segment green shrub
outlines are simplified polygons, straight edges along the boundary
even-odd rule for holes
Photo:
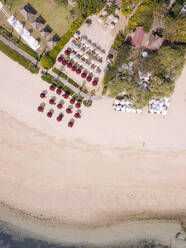
[[[37,67],[33,64],[27,59],[18,53],[17,51],[13,50],[1,42],[0,43],[0,51],[7,55],[8,57],[17,62],[32,73],[36,74],[37,73],[39,72],[39,68]]]
[[[15,44],[13,45],[15,45],[27,53],[31,56],[36,59],[38,59],[38,55],[37,52],[36,52],[20,40],[16,37],[14,36],[7,30],[1,26],[0,27],[0,35],[2,36],[13,43]]]
[[[144,0],[140,5],[135,14],[129,21],[127,29],[127,32],[131,32],[138,26],[143,26],[145,32],[149,32],[151,28],[153,21],[153,14],[154,10],[159,6],[157,5],[163,4],[160,2],[159,4],[157,0]]]
[[[77,0],[78,6],[82,13],[84,17],[87,17],[94,14],[99,12],[104,6],[104,1],[102,0]]]
[[[92,100],[84,100],[83,103],[84,106],[88,107],[92,106]]]
[[[112,46],[114,49],[119,50],[123,44],[125,39],[125,37],[123,33],[119,33],[116,37],[116,38]]]
[[[53,66],[54,62],[53,58],[48,55],[47,53],[46,55],[42,56],[41,61],[40,59],[40,64],[42,67],[43,68],[48,70],[49,69]]]
[[[123,15],[126,16],[132,13],[134,9],[137,5],[139,2],[139,0],[122,0],[122,4],[121,9]]]
[[[61,38],[57,43],[55,47],[51,50],[49,54],[53,59],[55,61],[56,58],[65,45],[67,44],[73,35],[80,27],[83,23],[85,19],[82,17],[78,18],[80,19],[74,21],[71,25],[69,29]]]

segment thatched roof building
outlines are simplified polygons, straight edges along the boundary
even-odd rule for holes
[[[42,17],[40,16],[36,18],[31,24],[34,28],[36,30],[40,30],[43,26],[45,22],[44,21]]]
[[[20,11],[20,12],[24,17],[27,21],[31,21],[33,18],[35,14],[32,8],[28,5],[24,6]]]

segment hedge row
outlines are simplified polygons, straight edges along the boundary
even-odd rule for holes
[[[11,33],[1,26],[0,27],[0,35],[2,36],[13,43],[18,47],[33,57],[33,58],[38,59],[38,54],[28,46],[18,39],[18,38],[11,34]]]
[[[61,38],[57,43],[55,47],[50,51],[49,56],[53,58],[54,61],[58,55],[63,48],[68,42],[73,35],[80,27],[83,23],[85,19],[82,17],[78,18],[80,19],[74,21],[71,25],[69,29]]]
[[[79,88],[79,86],[75,81],[70,78],[65,74],[56,68],[54,68],[51,70],[59,76],[63,78],[73,85],[74,86],[78,88]]]
[[[32,73],[36,73],[35,74],[39,72],[39,68],[37,67],[33,64],[27,59],[21,55],[16,51],[10,48],[6,45],[1,42],[0,43],[0,51],[7,55],[8,57],[17,62]]]

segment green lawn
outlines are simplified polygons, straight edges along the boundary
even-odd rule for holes
[[[37,14],[40,14],[45,19],[47,24],[51,27],[54,32],[61,36],[67,31],[70,25],[73,21],[75,19],[80,16],[80,12],[77,7],[72,9],[71,7],[66,7],[62,5],[58,4],[56,4],[55,0],[7,0],[8,3],[11,8],[12,13],[16,13],[25,5],[29,2],[32,6],[37,12]]]

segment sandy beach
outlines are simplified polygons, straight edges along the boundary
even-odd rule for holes
[[[56,218],[63,223],[71,225],[88,225],[92,226],[115,223],[130,217],[138,218],[142,216],[149,217],[154,215],[161,216],[171,216],[178,214],[184,217],[186,210],[186,182],[185,178],[186,166],[186,88],[184,80],[186,76],[186,68],[177,82],[175,92],[171,99],[171,104],[167,117],[150,115],[145,112],[139,115],[113,111],[112,106],[112,100],[108,99],[94,102],[92,108],[82,108],[82,118],[76,122],[72,129],[68,128],[66,122],[58,124],[55,119],[50,120],[46,118],[46,113],[42,114],[37,111],[37,107],[41,102],[39,95],[42,90],[48,90],[48,85],[42,81],[35,75],[31,74],[2,54],[0,54],[0,145],[0,201],[42,218]]]

